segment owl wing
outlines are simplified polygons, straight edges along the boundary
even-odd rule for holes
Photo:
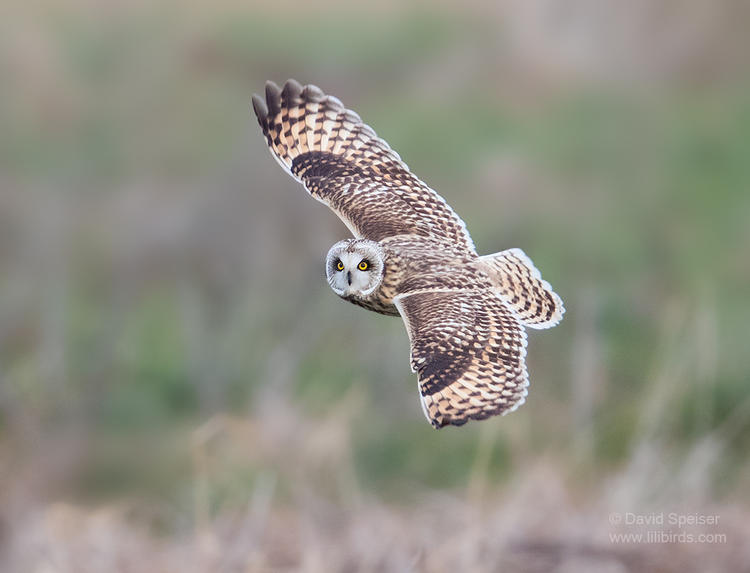
[[[559,323],[565,311],[563,303],[547,281],[543,280],[540,272],[526,254],[521,249],[516,248],[480,257],[493,280],[494,286],[508,306],[513,309],[524,326],[537,329],[551,328]]]
[[[281,91],[273,82],[266,83],[265,102],[257,95],[253,95],[253,108],[273,156],[290,175],[302,183],[312,196],[330,207],[343,221],[354,235],[376,241],[395,236],[412,235],[427,237],[458,250],[475,253],[475,247],[464,223],[442,197],[411,173],[398,154],[353,112],[346,109],[336,97],[326,95],[314,85],[302,86],[294,80],[288,80]]]
[[[394,302],[405,322],[411,343],[411,367],[418,375],[420,395],[425,415],[436,429],[447,425],[462,425],[469,420],[480,420],[494,415],[509,413],[524,403],[527,394],[528,376],[525,363],[526,347],[526,332],[516,317],[495,291],[489,290],[442,290],[422,291],[396,296]]]

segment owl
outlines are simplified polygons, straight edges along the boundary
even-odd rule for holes
[[[564,315],[563,303],[521,249],[511,249],[480,257],[463,221],[440,195],[415,176],[394,150],[353,112],[345,108],[339,99],[323,93],[318,87],[288,80],[282,89],[270,81],[265,86],[265,100],[254,94],[253,107],[271,154],[286,172],[302,184],[310,195],[334,211],[355,237],[334,243],[325,260],[326,281],[340,298],[372,311],[402,318],[409,336],[411,370],[417,374],[419,394],[424,415],[436,429],[513,411],[525,402],[529,382],[526,364],[526,328],[545,329],[556,325]]]

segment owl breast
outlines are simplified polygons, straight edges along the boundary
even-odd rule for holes
[[[382,296],[376,296],[377,291],[372,295],[364,299],[351,296],[349,297],[341,297],[356,305],[381,314],[393,316],[399,316],[399,313],[392,301]]]

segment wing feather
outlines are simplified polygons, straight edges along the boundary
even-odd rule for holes
[[[531,328],[540,329],[550,328],[558,324],[562,318],[565,310],[562,300],[552,289],[549,283],[543,279],[540,272],[526,254],[521,249],[515,248],[490,255],[481,256],[480,260],[485,264],[495,287],[508,306],[512,308],[524,325]]]
[[[411,343],[411,367],[418,375],[420,395],[425,414],[434,427],[439,428],[448,425],[463,425],[469,420],[479,420],[513,411],[525,401],[528,385],[528,375],[525,363],[526,347],[526,332],[516,316],[494,290],[423,291],[396,296],[394,301],[405,322]]]
[[[288,80],[282,90],[271,81],[266,84],[265,101],[255,94],[252,100],[255,113],[272,154],[285,170],[304,185],[312,196],[330,207],[345,223],[355,236],[378,241],[394,236],[417,235],[468,253],[477,253],[464,223],[442,197],[411,173],[398,154],[352,111],[345,108],[337,98],[325,94],[314,85],[302,86],[294,80]]]

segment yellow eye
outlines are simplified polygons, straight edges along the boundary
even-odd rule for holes
[[[359,263],[358,268],[361,271],[365,271],[368,269],[369,265],[367,261],[363,260]]]
[[[337,264],[337,268],[339,271],[343,271],[344,269],[344,265],[342,261],[340,259]]]

